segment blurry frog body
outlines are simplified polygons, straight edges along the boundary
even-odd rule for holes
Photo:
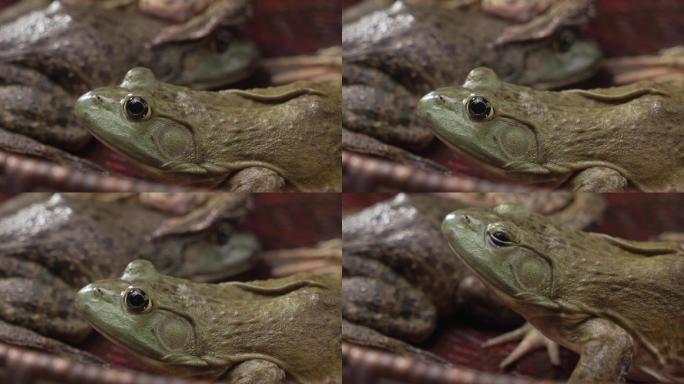
[[[495,176],[519,182],[571,188],[584,191],[603,192],[620,191],[628,187],[651,192],[684,191],[684,163],[680,155],[684,149],[684,132],[679,127],[684,118],[684,99],[681,82],[666,83],[645,81],[625,86],[593,90],[542,91],[507,83],[489,68],[476,68],[471,71],[462,86],[441,88],[426,95],[419,103],[419,113],[437,136],[448,145],[474,158]],[[665,131],[670,139],[655,143],[656,138],[663,137]]]
[[[206,218],[219,216],[199,208],[189,214],[188,218],[201,217],[201,221],[185,220],[185,216],[176,216],[144,206],[134,201],[112,201],[100,200],[101,194],[96,197],[35,194],[25,194],[3,203],[0,221],[0,271],[4,282],[0,304],[0,321],[13,325],[0,327],[0,341],[16,344],[60,354],[77,353],[54,341],[46,340],[45,336],[72,343],[83,340],[92,329],[72,306],[77,289],[92,281],[117,276],[133,258],[146,258],[167,274],[203,280],[223,279],[249,269],[252,264],[252,257],[259,249],[259,244],[252,234],[238,230],[233,220],[224,219],[211,225]],[[233,207],[235,220],[245,209],[237,201]],[[165,232],[159,237],[152,237],[161,227]],[[231,212],[222,212],[223,217],[231,217]]]
[[[579,231],[556,224],[547,218],[515,205],[501,205],[493,210],[477,209],[456,210],[444,219],[442,230],[454,253],[506,304],[524,316],[529,322],[546,336],[580,355],[579,361],[570,379],[571,383],[600,382],[623,382],[626,376],[635,380],[671,382],[681,382],[684,378],[684,325],[681,320],[684,309],[684,298],[680,289],[684,266],[684,252],[678,242],[642,242],[626,240],[605,235]]]
[[[99,332],[142,357],[145,362],[160,371],[177,375],[213,379],[227,375],[228,382],[284,383],[286,378],[296,383],[341,383],[341,360],[339,302],[340,298],[340,278],[332,274],[298,274],[284,278],[243,283],[200,284],[159,274],[149,262],[137,259],[129,264],[120,279],[101,280],[90,284],[79,291],[76,305]]]
[[[161,82],[147,68],[134,68],[127,73],[120,86],[99,88],[82,95],[76,105],[76,114],[93,135],[107,145],[130,159],[155,178],[184,185],[224,188],[231,191],[264,192],[283,190],[316,192],[341,191],[340,136],[340,85],[333,82],[297,82],[282,86],[260,89],[213,92],[198,91]]]

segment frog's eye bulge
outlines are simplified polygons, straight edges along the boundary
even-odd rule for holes
[[[151,300],[147,294],[143,290],[139,288],[128,288],[124,293],[124,302],[126,307],[130,312],[137,313],[141,313],[147,311],[151,306]]]
[[[563,29],[565,30],[560,31],[556,37],[554,41],[554,48],[558,51],[562,53],[569,52],[577,39],[576,34],[572,30],[568,29]]]
[[[496,230],[489,232],[488,235],[491,241],[495,246],[500,247],[508,247],[513,245],[513,242],[511,238],[508,233],[500,229],[496,229]]]
[[[138,96],[130,95],[124,101],[124,108],[127,118],[132,121],[140,121],[149,119],[151,115],[151,109],[148,103],[142,97]]]

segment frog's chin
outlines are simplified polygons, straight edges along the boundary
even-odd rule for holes
[[[571,76],[564,78],[560,80],[541,82],[536,83],[530,86],[536,89],[545,90],[554,90],[566,87],[570,85],[576,84],[589,79],[594,76],[599,69],[601,65],[597,60],[597,62],[583,71],[581,71]]]

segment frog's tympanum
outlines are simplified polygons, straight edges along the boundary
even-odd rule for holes
[[[46,340],[45,336],[72,343],[80,341],[88,335],[90,327],[75,311],[73,307],[76,290],[94,280],[114,277],[132,260],[142,257],[152,261],[160,271],[177,276],[207,279],[215,279],[233,275],[250,268],[252,256],[259,248],[256,239],[250,234],[233,229],[234,220],[219,220],[206,227],[201,221],[178,222],[177,217],[128,201],[104,201],[58,195],[49,197],[25,195],[2,205],[3,211],[0,220],[0,319],[0,340],[59,353],[64,352],[64,348],[56,348],[57,342]],[[18,338],[6,323],[23,328],[22,332],[28,335]],[[152,237],[162,224],[167,224],[163,234]],[[167,227],[175,223],[175,231]]]
[[[343,123],[345,128],[367,134],[388,143],[410,149],[424,148],[433,138],[432,133],[416,119],[415,108],[418,98],[434,89],[461,83],[472,68],[482,65],[494,67],[506,81],[543,87],[556,87],[585,78],[593,73],[601,56],[595,45],[581,38],[572,30],[562,28],[543,38],[510,44],[494,45],[495,40],[512,22],[483,13],[476,7],[464,7],[453,9],[424,5],[409,5],[398,0],[391,8],[372,13],[343,27],[343,56],[345,64],[343,70]]]
[[[473,209],[458,210],[448,215],[443,222],[442,230],[453,251],[503,302],[518,312],[547,337],[580,354],[580,359],[570,379],[572,383],[601,383],[622,381],[626,375],[649,382],[656,380],[670,382],[684,379],[684,296],[680,284],[684,276],[684,252],[679,244],[674,242],[645,242],[631,241],[600,234],[584,232],[563,226],[519,206],[503,204],[493,210]]]
[[[496,202],[514,201],[550,215],[556,220],[572,226],[583,227],[595,221],[604,204],[598,195],[581,194],[574,196],[567,194],[457,194],[448,198],[428,195],[398,195],[395,199],[372,206],[343,220],[343,337],[345,341],[435,360],[436,358],[400,340],[414,344],[426,340],[434,331],[439,318],[470,316],[478,322],[502,327],[520,324],[521,319],[499,302],[467,269],[452,253],[441,233],[441,223],[445,215],[455,209],[476,206],[494,206]]]
[[[89,140],[90,134],[77,122],[72,110],[76,98],[85,92],[96,87],[115,84],[131,67],[145,65],[153,69],[159,78],[172,83],[205,87],[225,84],[241,78],[248,74],[256,56],[253,44],[234,37],[228,29],[221,29],[206,38],[179,43],[169,43],[152,48],[149,44],[156,33],[169,23],[142,14],[84,6],[69,6],[55,1],[49,8],[28,14],[0,27],[0,101],[4,107],[0,110],[0,128],[26,136],[46,144],[69,150],[81,149]],[[58,155],[48,154],[23,142],[2,142],[3,149],[57,161],[61,160]]]
[[[299,82],[272,88],[215,92],[199,91],[172,85],[158,81],[149,69],[135,68],[129,71],[119,87],[107,87],[94,90],[82,96],[77,102],[76,112],[94,136],[112,148],[132,159],[153,176],[182,184],[198,184],[224,187],[230,190],[251,191],[297,190],[304,191],[341,191],[340,136],[340,86],[334,83]]]
[[[638,189],[646,191],[684,191],[684,131],[680,129],[684,116],[684,96],[682,84],[645,82],[614,88],[554,92],[536,90],[503,82],[490,68],[477,68],[472,70],[463,86],[439,89],[425,96],[419,104],[420,112],[441,140],[481,162],[496,175],[523,182],[572,187],[578,190],[606,192],[620,190],[629,184]]]
[[[130,263],[120,279],[97,281],[81,289],[77,298],[77,306],[97,331],[141,357],[143,361],[160,371],[185,376],[216,378],[226,375],[230,383],[284,383],[286,379],[298,383],[341,383],[340,306],[340,279],[334,274],[299,274],[284,278],[244,283],[201,284],[162,275],[146,260],[137,260]]]

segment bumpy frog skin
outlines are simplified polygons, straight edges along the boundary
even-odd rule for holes
[[[143,257],[150,260],[165,273],[183,277],[209,279],[224,278],[248,269],[259,246],[253,235],[233,229],[231,221],[225,220],[210,227],[197,230],[189,227],[176,226],[176,232],[167,231],[163,236],[151,238],[159,226],[176,217],[126,201],[100,201],[96,199],[75,198],[59,195],[48,196],[27,194],[3,204],[0,224],[0,323],[6,322],[49,337],[72,343],[80,341],[88,335],[90,327],[73,309],[76,290],[93,280],[115,277],[131,260]],[[17,339],[14,332],[4,333],[6,326],[0,326],[0,340],[58,353],[37,334]]]
[[[499,302],[452,253],[441,232],[441,223],[445,215],[454,209],[478,206],[492,206],[501,201],[515,201],[553,216],[554,220],[578,227],[584,227],[597,220],[603,206],[601,195],[577,194],[455,194],[445,197],[430,195],[400,195],[391,200],[371,206],[358,213],[345,217],[343,221],[343,339],[350,342],[433,360],[441,360],[400,340],[414,344],[423,341],[433,333],[439,318],[447,318],[453,315],[468,316],[478,322],[507,327],[521,323],[521,319]]]
[[[430,93],[421,100],[419,108],[421,114],[442,141],[478,160],[496,175],[523,182],[545,184],[552,186],[570,186],[578,190],[604,192],[621,190],[631,183],[633,187],[645,191],[684,191],[684,135],[679,127],[684,119],[684,98],[681,91],[681,84],[642,82],[627,86],[602,89],[553,92],[536,90],[507,83],[499,79],[491,69],[478,68],[472,70],[463,86],[443,88]]]
[[[409,149],[424,148],[433,138],[431,131],[418,121],[414,112],[419,97],[434,89],[461,83],[470,69],[482,65],[491,66],[501,73],[503,78],[510,82],[547,87],[564,85],[589,76],[594,72],[601,56],[594,44],[578,38],[574,31],[562,29],[547,38],[497,46],[493,43],[511,22],[488,15],[474,8],[444,9],[438,6],[408,5],[398,1],[388,9],[372,13],[354,22],[343,26],[343,120],[345,128],[370,135],[384,142]]]
[[[167,44],[152,48],[148,45],[154,35],[168,23],[136,13],[82,6],[68,6],[55,1],[50,7],[24,16],[0,27],[0,101],[3,105],[0,115],[0,126],[5,130],[30,137],[42,143],[68,150],[79,150],[90,140],[90,134],[76,120],[72,110],[76,98],[85,92],[96,87],[115,84],[131,68],[137,65],[149,65],[162,79],[173,83],[212,87],[241,79],[250,72],[257,54],[253,45],[230,35],[224,29],[203,39],[182,43]],[[57,161],[60,156],[50,156],[42,149],[18,140],[2,143],[2,149]]]
[[[158,81],[149,69],[135,68],[130,70],[119,87],[99,88],[84,95],[77,101],[76,112],[94,136],[112,148],[131,158],[156,177],[184,184],[222,185],[230,190],[253,191],[269,191],[283,189],[306,191],[341,191],[340,136],[340,86],[333,83],[299,82],[279,87],[241,91],[204,92],[171,85]]]
[[[97,281],[81,289],[78,294],[77,305],[94,328],[113,341],[129,349],[158,370],[185,376],[216,378],[227,374],[230,382],[251,383],[283,383],[286,376],[296,383],[341,383],[340,306],[340,278],[332,274],[299,274],[285,278],[244,283],[232,282],[214,285],[193,283],[189,281],[160,275],[148,261],[137,260],[130,263],[120,279]]]
[[[442,230],[455,254],[502,300],[519,313],[546,336],[581,355],[569,382],[576,383],[622,381],[629,370],[630,378],[647,380],[684,380],[684,297],[680,287],[684,269],[684,252],[677,242],[639,242],[620,239],[601,234],[584,232],[561,226],[542,216],[515,205],[501,205],[493,210],[469,209],[455,211],[444,219]]]

